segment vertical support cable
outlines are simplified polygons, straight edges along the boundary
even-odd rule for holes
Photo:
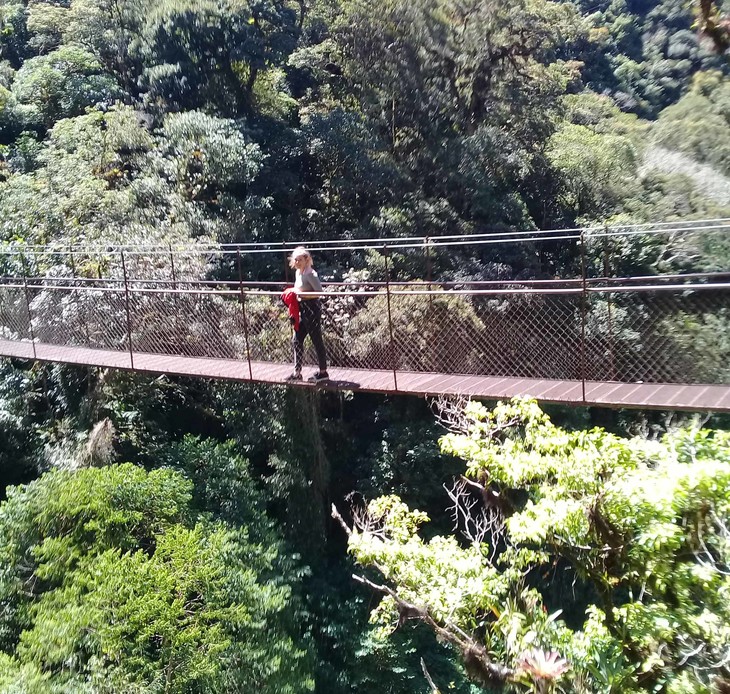
[[[120,251],[123,272],[125,295],[125,304],[127,328],[127,333],[131,367],[134,371],[133,345],[132,342],[132,328],[130,306],[129,287],[124,252]]]
[[[174,256],[171,243],[168,244],[170,258],[171,270],[171,274],[173,289],[176,290],[177,288],[176,270],[174,260]]]
[[[244,332],[247,360],[250,380],[253,380],[251,358],[250,352],[249,335],[246,308],[246,294],[243,287],[242,276],[242,268],[241,263],[240,248],[236,248],[237,258],[237,262],[239,281],[239,287],[240,293],[244,327]]]
[[[75,253],[72,246],[69,246],[69,252],[72,275],[74,290],[74,296],[76,301],[76,305],[82,318],[87,347],[92,347],[90,337],[88,317],[87,313],[83,309],[80,302],[78,288],[75,281],[77,276],[75,260]]]
[[[168,246],[170,264],[170,274],[173,292],[171,301],[173,313],[172,319],[174,339],[182,342],[181,335],[184,331],[184,327],[181,331],[181,324],[183,323],[180,304],[181,304],[177,290],[177,278],[173,251],[171,241]],[[195,301],[194,297],[191,301]]]
[[[616,380],[614,356],[613,321],[613,317],[611,293],[607,292],[607,311],[608,339],[609,361],[609,376],[610,380]],[[608,240],[608,224],[604,224],[604,236],[603,240],[604,248],[604,277],[609,278],[611,273],[610,254]]]
[[[582,387],[582,397],[583,403],[586,403],[586,335],[587,303],[588,299],[587,290],[587,276],[584,229],[581,229],[579,243],[580,243],[581,261],[582,295],[581,293],[581,334],[580,357],[580,367]]]
[[[433,298],[431,293],[432,285],[431,287],[432,275],[432,266],[431,251],[430,238],[426,237],[424,242],[425,246],[426,260],[426,277],[429,296],[429,312],[432,311]]]
[[[289,279],[289,269],[290,271],[287,255],[286,246],[286,242],[282,242],[283,251],[284,267],[284,274],[286,283],[289,284],[290,280]]]
[[[388,318],[390,341],[390,356],[393,374],[394,386],[394,390],[398,391],[396,363],[396,354],[392,319],[389,270],[388,259],[389,250],[387,246],[383,246],[383,253],[385,264],[386,292]]]
[[[35,337],[33,328],[32,317],[30,306],[30,295],[27,280],[28,274],[25,256],[23,252],[20,253],[23,273],[23,281],[26,303],[26,307],[29,324],[29,333],[31,341],[33,356],[35,360],[37,357],[36,350]]]
[[[426,237],[424,242],[425,246],[426,260],[426,277],[428,292],[428,310],[427,319],[423,330],[427,332],[426,337],[426,343],[429,349],[433,351],[429,358],[429,362],[436,363],[430,358],[436,356],[435,353],[432,328],[434,325],[433,304],[432,283],[432,266],[431,257],[430,238]]]

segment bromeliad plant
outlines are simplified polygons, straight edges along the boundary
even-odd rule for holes
[[[631,691],[704,692],[727,685],[730,673],[730,433],[692,428],[677,430],[658,440],[622,438],[598,428],[587,431],[568,431],[553,424],[533,400],[514,400],[491,411],[474,402],[448,415],[451,432],[441,439],[442,450],[466,460],[466,475],[449,490],[457,535],[423,538],[418,532],[429,517],[389,495],[354,510],[351,527],[333,510],[348,534],[350,551],[361,566],[376,569],[383,578],[379,583],[370,572],[354,578],[385,596],[371,615],[383,638],[408,619],[421,620],[457,650],[472,678],[484,686],[516,691],[627,692]],[[549,614],[539,569],[549,567],[567,569],[577,595],[591,596],[559,607],[585,613],[581,629],[569,628],[557,611]]]

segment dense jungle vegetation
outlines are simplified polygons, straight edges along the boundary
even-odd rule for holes
[[[0,693],[308,692],[667,692],[674,694],[730,691],[730,444],[720,417],[700,422],[678,415],[551,408],[549,417],[533,402],[433,405],[418,399],[257,386],[4,360],[0,370]],[[279,241],[457,234],[730,217],[730,91],[726,5],[682,0],[417,0],[0,0],[0,240],[4,246]],[[588,268],[619,275],[728,270],[730,247],[724,239],[686,244],[680,236],[630,236],[589,250]],[[433,277],[452,280],[574,277],[578,258],[555,242],[548,246],[458,247],[434,261]],[[727,374],[727,310],[702,323],[677,351],[712,347],[715,361],[696,366]],[[315,259],[322,278],[382,277],[382,257],[333,255]],[[262,257],[246,269],[254,279],[281,280],[282,260]],[[394,255],[392,270],[400,278],[422,277],[422,257]],[[374,344],[380,339],[365,313],[359,317]],[[91,261],[73,270],[91,276],[99,269]],[[230,267],[207,267],[210,276],[225,277]],[[51,275],[65,270],[52,265],[34,269]]]

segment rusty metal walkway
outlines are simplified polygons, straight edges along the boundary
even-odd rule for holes
[[[518,396],[530,396],[544,402],[571,405],[730,412],[730,387],[713,385],[637,384],[585,381],[564,381],[548,379],[510,378],[431,373],[397,372],[378,370],[330,368],[330,380],[314,384],[306,382],[290,384],[284,380],[291,371],[291,365],[252,361],[250,371],[247,363],[231,359],[202,358],[113,351],[97,349],[17,342],[0,339],[0,355],[27,359],[152,373],[286,385],[295,387],[433,396],[444,395],[460,395],[488,399],[500,399]]]

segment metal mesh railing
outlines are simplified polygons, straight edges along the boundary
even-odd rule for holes
[[[477,285],[473,288],[448,289],[424,283],[348,284],[329,287],[322,300],[324,335],[332,367],[506,377],[620,382],[730,384],[730,284],[708,282],[705,277],[702,282],[656,280],[651,285],[609,282],[554,282],[546,286],[521,286],[516,283]],[[0,339],[4,341],[48,344],[137,353],[281,363],[291,362],[291,327],[278,291],[232,283],[178,283],[177,288],[156,285],[131,287],[121,282],[97,283],[78,279],[64,284],[55,280],[0,284]],[[304,360],[316,364],[311,348]]]
[[[123,289],[106,287],[102,288],[94,287],[75,288],[54,286],[47,288],[40,285],[33,285],[28,289],[29,307],[35,340],[47,344],[78,346],[117,351],[129,351],[128,327],[126,323],[126,296]]]
[[[28,310],[27,294],[23,286],[0,286],[0,338],[13,341],[27,341],[33,339],[30,317]]]
[[[603,290],[591,293],[586,325],[585,354],[585,379],[629,382],[729,384],[730,378],[730,289],[725,286],[692,285],[678,288],[626,289],[619,291]]]

